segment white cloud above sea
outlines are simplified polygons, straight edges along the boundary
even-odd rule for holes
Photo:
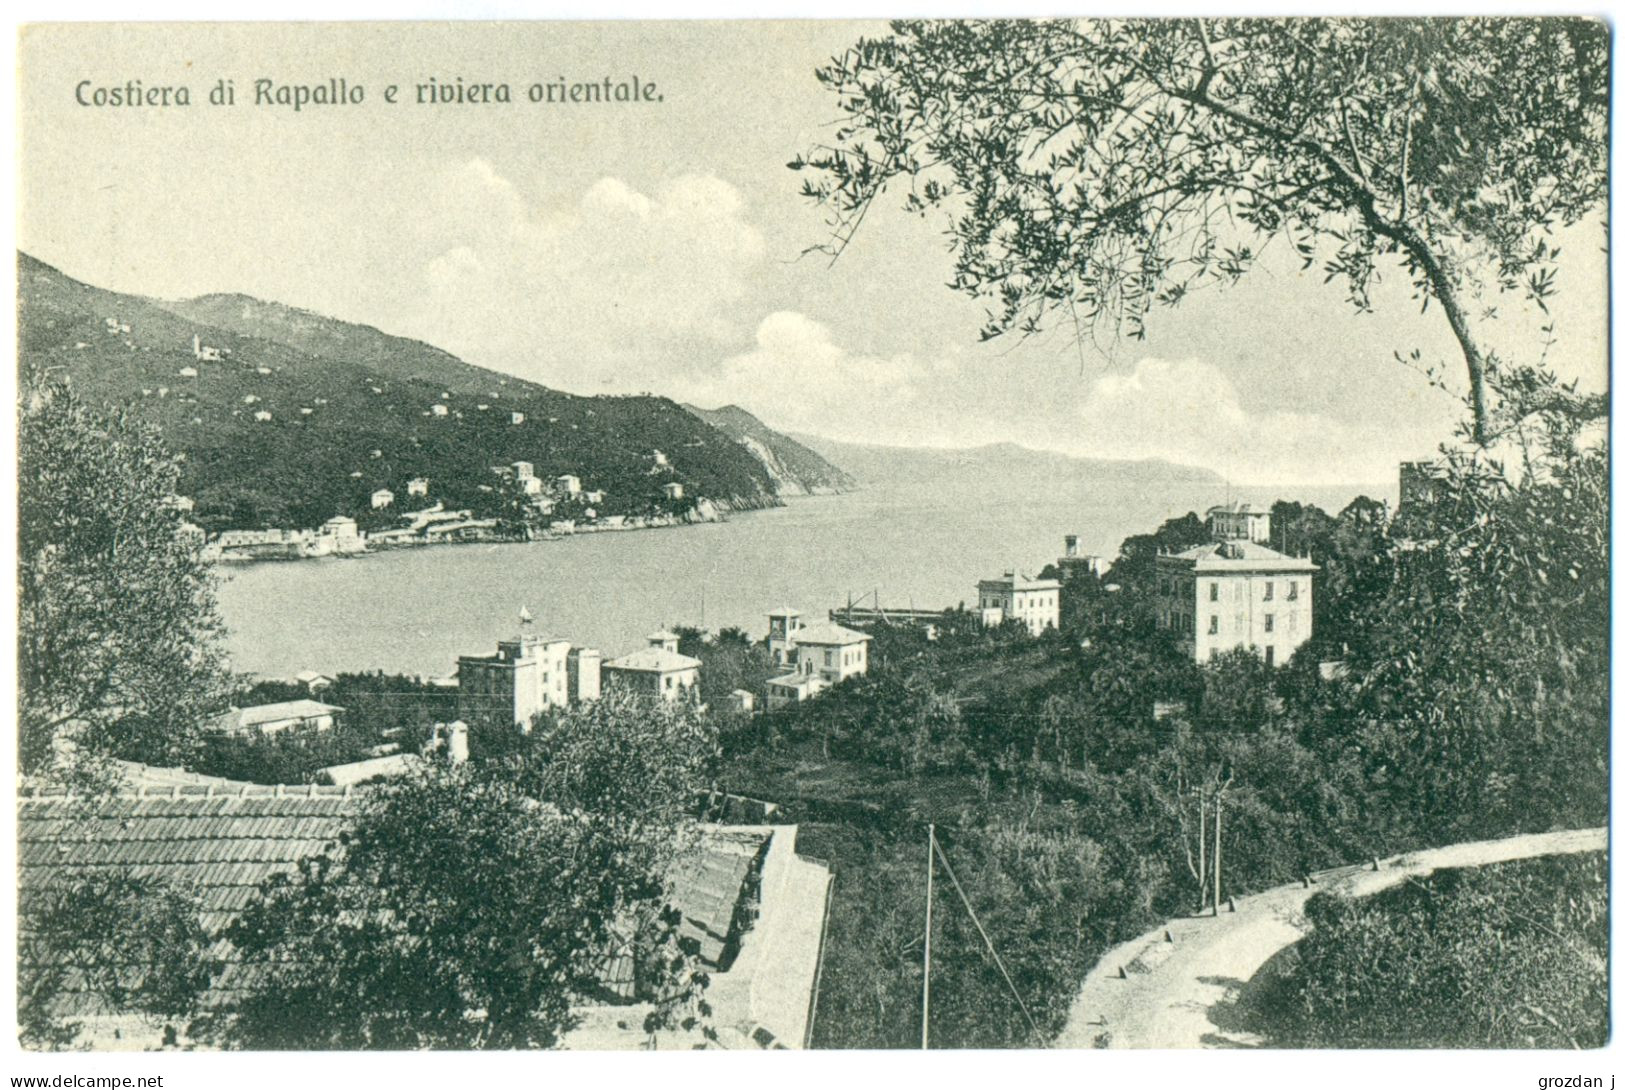
[[[1075,453],[1114,458],[1156,458],[1211,469],[1236,482],[1325,483],[1384,480],[1394,474],[1395,450],[1404,450],[1407,437],[1395,436],[1399,447],[1370,431],[1355,428],[1329,414],[1313,411],[1254,410],[1248,407],[1240,390],[1222,368],[1212,362],[1195,358],[1172,360],[1145,357],[1126,372],[1103,375],[1092,384],[1077,411],[1078,438],[1072,447]]]
[[[944,435],[959,435],[963,442],[991,441],[991,436],[967,436],[966,423],[951,396],[959,364],[954,353],[922,354],[906,352],[884,355],[850,350],[838,342],[830,326],[796,311],[775,311],[760,320],[750,349],[722,359],[715,368],[681,378],[673,387],[677,396],[706,408],[734,402],[756,413],[772,427],[858,442],[942,445]]]

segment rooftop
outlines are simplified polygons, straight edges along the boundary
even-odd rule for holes
[[[1211,542],[1159,559],[1185,562],[1198,571],[1251,571],[1256,570],[1313,572],[1319,570],[1319,565],[1306,558],[1288,556],[1256,542]]]
[[[1222,514],[1244,515],[1259,517],[1268,515],[1271,511],[1267,508],[1256,506],[1250,503],[1232,501],[1228,503],[1211,507],[1206,513],[1211,516],[1217,513]]]
[[[308,699],[299,699],[291,701],[247,707],[228,714],[231,723],[241,729],[291,719],[309,719],[342,712],[343,708]]]
[[[645,672],[668,673],[701,667],[700,660],[655,646],[650,646],[609,661],[603,664],[605,669],[616,669]]]
[[[794,637],[797,644],[831,645],[838,646],[849,645],[873,640],[872,635],[831,622],[818,622],[806,626],[796,631]]]
[[[981,580],[980,584],[994,584],[1014,591],[1035,590],[1053,590],[1061,588],[1058,580],[1034,578],[1018,571],[1008,571],[998,578]]]

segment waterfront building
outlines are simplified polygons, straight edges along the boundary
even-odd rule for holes
[[[322,524],[312,540],[309,551],[311,555],[355,555],[365,551],[366,543],[354,519],[344,516],[335,516]]]
[[[394,493],[388,489],[381,488],[372,493],[370,500],[372,508],[376,510],[387,508],[393,505],[395,498]]]
[[[682,483],[678,482],[669,482],[663,485],[663,491],[666,498],[672,500],[682,499],[684,496],[684,487]]]
[[[580,493],[582,489],[581,481],[578,476],[571,474],[557,476],[554,482],[554,490],[567,496],[574,496]]]
[[[1268,665],[1283,665],[1297,648],[1312,636],[1313,574],[1320,569],[1310,559],[1288,556],[1253,541],[1220,541],[1157,558],[1158,626],[1174,633],[1185,651],[1199,664],[1231,649],[1246,648],[1257,650]]]

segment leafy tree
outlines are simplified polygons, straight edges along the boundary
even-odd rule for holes
[[[21,1041],[26,1048],[71,1048],[84,1026],[72,1016],[88,1002],[110,1012],[135,1012],[154,1022],[189,1020],[219,966],[209,955],[210,941],[202,927],[196,897],[156,880],[119,869],[61,886],[26,892],[20,901],[18,960],[18,1015]]]
[[[262,983],[218,1018],[209,1030],[222,1044],[252,1048],[552,1048],[573,1023],[571,1004],[597,991],[614,953],[633,953],[638,998],[655,1004],[644,1025],[650,1033],[673,1027],[708,1032],[704,974],[678,937],[679,916],[666,903],[670,865],[695,842],[688,813],[715,757],[715,738],[694,708],[612,697],[539,721],[518,752],[447,770],[437,766],[369,794],[343,843],[271,882],[227,934]]]
[[[194,753],[203,719],[220,708],[226,677],[218,641],[223,631],[214,600],[214,586],[196,538],[188,535],[175,496],[180,466],[149,428],[89,411],[63,386],[26,389],[19,422],[19,748],[22,771],[39,772],[71,753],[78,756],[111,755],[171,765],[183,763]]]
[[[715,726],[689,702],[653,700],[638,695],[611,691],[596,701],[537,716],[514,774],[533,796],[566,809],[581,810],[648,827],[670,829],[683,824],[701,792],[712,788],[719,754]]]
[[[1477,327],[1490,289],[1519,292],[1542,308],[1554,284],[1553,226],[1574,224],[1603,205],[1607,192],[1608,28],[1599,20],[1529,18],[1249,19],[894,22],[890,36],[860,41],[817,73],[846,116],[834,139],[789,163],[813,173],[802,192],[830,210],[836,251],[849,241],[870,206],[889,185],[904,189],[907,210],[944,212],[955,259],[954,288],[991,304],[984,336],[1033,332],[1056,316],[1074,321],[1081,336],[1124,329],[1137,338],[1152,307],[1175,305],[1195,287],[1241,279],[1268,243],[1281,238],[1304,263],[1343,285],[1350,305],[1368,310],[1370,286],[1386,264],[1402,267],[1422,305],[1438,304],[1449,322],[1468,375],[1473,437],[1484,444],[1497,429],[1487,376],[1502,362]]]

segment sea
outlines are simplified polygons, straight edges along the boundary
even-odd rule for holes
[[[525,630],[555,635],[613,657],[643,646],[645,635],[669,626],[738,627],[758,637],[766,633],[768,611],[790,606],[812,620],[849,603],[934,609],[975,602],[977,581],[1015,568],[1033,574],[1062,554],[1064,535],[1078,534],[1082,551],[1114,558],[1124,537],[1153,530],[1165,520],[1230,499],[1268,504],[1278,498],[1313,503],[1334,514],[1359,493],[1393,502],[1380,486],[1235,487],[1222,494],[1200,482],[1172,481],[1159,486],[1094,479],[1058,481],[965,485],[880,484],[845,494],[787,498],[784,507],[731,514],[724,522],[632,531],[593,533],[529,543],[447,545],[338,558],[223,566],[219,596],[233,669],[263,678],[284,678],[308,669],[324,673],[381,671],[435,678],[453,674],[459,654],[491,654],[497,641],[519,633],[521,608],[534,618]]]

